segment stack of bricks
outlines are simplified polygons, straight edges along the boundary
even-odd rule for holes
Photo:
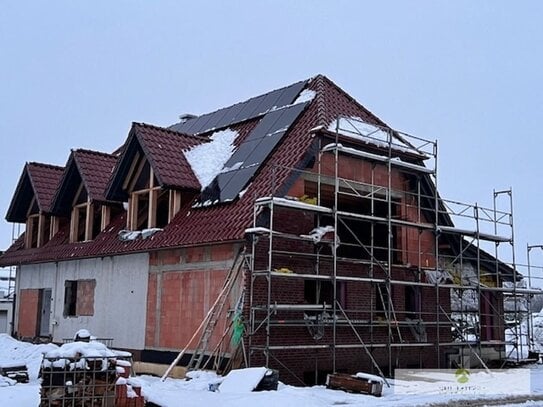
[[[136,380],[132,380],[128,377],[130,376],[131,363],[127,361],[117,360],[117,371],[118,377],[115,388],[115,407],[144,407],[145,403],[144,397],[141,394],[141,385]]]

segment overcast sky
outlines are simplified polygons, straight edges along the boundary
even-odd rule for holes
[[[543,228],[541,177],[540,119],[543,106],[543,68],[542,64],[543,2],[467,1],[251,1],[94,1],[2,2],[0,9],[0,102],[1,168],[0,209],[4,216],[25,161],[35,161],[64,165],[72,148],[87,148],[110,152],[123,143],[132,120],[160,125],[173,124],[180,113],[203,113],[322,72],[392,127],[426,138],[439,140],[438,186],[443,197],[492,206],[492,190],[513,187],[517,262],[526,263],[526,244],[543,244]],[[9,247],[12,227],[4,221],[0,226],[0,250]],[[543,252],[532,257],[532,262],[543,263]]]

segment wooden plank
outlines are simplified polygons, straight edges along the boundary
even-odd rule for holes
[[[32,218],[30,215],[27,219],[25,231],[25,246],[26,248],[30,248],[31,247],[32,237]]]
[[[59,229],[59,225],[60,221],[59,217],[55,216],[52,216],[51,219],[50,235],[49,239],[51,239],[55,236]]]
[[[126,229],[129,230],[133,230],[132,227],[133,222],[132,219],[134,215],[133,204],[134,199],[132,195],[131,194],[128,198],[127,212],[126,217]]]
[[[170,190],[169,193],[170,193],[169,200],[169,213],[168,222],[170,222],[173,218],[179,211],[181,206],[181,192],[177,190]]]
[[[85,236],[83,240],[88,241],[92,240],[92,234],[94,215],[94,206],[89,200],[86,205],[86,209],[85,230]]]
[[[100,231],[104,231],[107,226],[108,226],[110,222],[111,212],[111,208],[104,204],[101,207],[101,220]]]
[[[147,226],[148,228],[152,228],[156,227],[156,208],[157,206],[158,188],[154,188],[149,191],[149,200],[148,213]]]
[[[139,375],[145,374],[149,374],[160,377],[163,376],[169,366],[167,365],[145,362],[135,361],[133,364],[134,371]],[[182,379],[186,377],[186,373],[187,371],[186,367],[180,366],[176,366],[170,371],[169,377],[178,379]]]
[[[36,247],[41,247],[43,242],[43,229],[44,215],[42,215],[41,212],[38,216],[38,224],[37,239],[37,243]]]

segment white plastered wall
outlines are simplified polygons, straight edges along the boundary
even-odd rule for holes
[[[18,289],[31,289],[52,288],[50,331],[55,342],[61,342],[65,338],[72,338],[77,330],[84,328],[89,330],[95,337],[113,338],[113,347],[133,349],[143,349],[144,345],[149,262],[148,253],[78,260],[21,266],[18,275]],[[94,316],[63,317],[65,280],[82,280],[85,279],[96,279],[94,295]]]

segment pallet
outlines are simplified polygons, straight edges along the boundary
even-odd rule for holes
[[[341,390],[353,393],[373,395],[379,398],[382,394],[383,383],[380,381],[375,381],[365,378],[361,378],[347,374],[328,374],[326,382],[326,386],[330,389]]]

